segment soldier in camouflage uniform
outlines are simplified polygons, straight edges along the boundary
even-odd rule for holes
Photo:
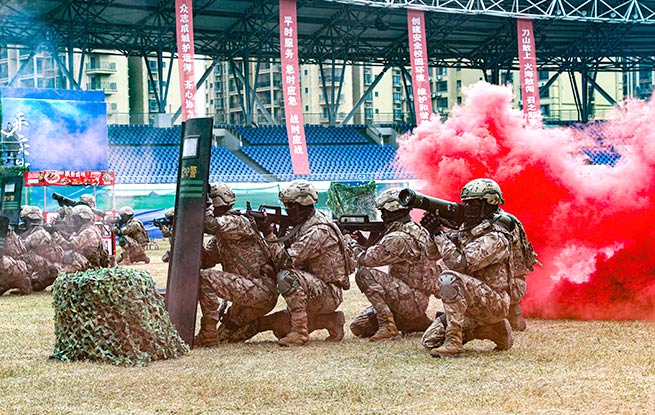
[[[119,221],[111,231],[118,236],[119,244],[123,250],[117,261],[118,264],[126,265],[143,261],[147,264],[151,261],[144,250],[149,242],[149,238],[146,230],[142,222],[134,217],[134,210],[129,206],[124,206],[119,209]]]
[[[22,240],[13,230],[8,224],[8,218],[4,217],[3,221],[7,228],[7,234],[3,241],[4,245],[0,250],[0,295],[11,289],[17,289],[13,292],[20,294],[29,294],[32,292],[31,283],[31,270],[28,264],[21,259],[25,257],[26,249]]]
[[[398,195],[401,189],[395,188],[384,191],[376,201],[376,208],[380,210],[386,229],[380,240],[365,250],[357,244],[353,250],[358,257],[358,269],[355,275],[356,283],[372,305],[350,323],[351,332],[358,337],[370,337],[370,342],[400,338],[400,333],[424,332],[432,322],[425,313],[432,290],[433,281],[437,276],[435,262],[427,257],[427,246],[431,236],[426,230],[411,220],[408,209],[400,205]],[[389,265],[388,273],[374,268]]]
[[[21,235],[27,250],[25,260],[31,267],[33,271],[32,278],[32,291],[42,291],[53,283],[57,277],[63,262],[64,252],[63,248],[57,244],[50,234],[43,226],[43,217],[41,209],[35,206],[26,205],[21,207],[20,218],[25,225],[26,229]]]
[[[245,341],[257,333],[247,325],[272,310],[277,302],[278,294],[275,282],[275,272],[272,264],[270,250],[251,218],[231,209],[235,201],[235,193],[224,183],[211,184],[209,195],[212,200],[212,207],[208,209],[205,221],[205,232],[213,236],[202,252],[202,269],[200,273],[200,283],[199,300],[202,313],[200,330],[194,339],[194,346],[212,346],[222,341],[234,342]],[[218,329],[220,299],[233,302]],[[220,263],[222,270],[211,268]]]
[[[108,266],[108,255],[105,249],[100,231],[95,224],[95,215],[89,206],[83,205],[76,205],[72,210],[70,217],[74,231],[68,238],[63,238],[57,231],[52,235],[55,240],[64,250],[64,264],[62,272],[73,272],[84,271],[88,269],[97,269]]]
[[[175,210],[174,208],[170,208],[166,210],[164,215],[168,223],[167,224],[162,223],[159,228],[161,231],[163,236],[169,240],[169,246],[173,247],[172,246],[173,232],[174,228]],[[162,256],[162,261],[166,263],[170,260],[170,250],[169,248]]]
[[[430,353],[433,357],[456,356],[464,352],[463,344],[474,339],[489,339],[496,343],[496,350],[508,350],[513,344],[512,330],[507,318],[510,302],[509,288],[511,275],[510,262],[512,231],[501,219],[499,205],[504,202],[501,190],[497,183],[490,179],[476,179],[466,184],[461,191],[462,202],[467,206],[465,221],[457,231],[443,232],[437,215],[428,212],[420,222],[433,235],[429,250],[435,259],[440,257],[443,270],[438,279],[439,294],[435,293],[443,302],[445,318],[437,318],[424,334],[423,345],[432,349]]]
[[[288,309],[260,319],[258,328],[262,330],[272,328],[278,337],[285,332],[280,325],[266,326],[271,320],[279,321],[290,315],[290,331],[277,342],[282,346],[302,345],[308,341],[308,333],[316,329],[326,328],[330,334],[326,341],[340,341],[343,337],[343,326],[345,322],[343,312],[335,311],[344,299],[342,290],[350,287],[349,276],[354,266],[354,261],[339,229],[331,220],[322,213],[314,209],[314,205],[318,200],[318,195],[313,185],[309,181],[300,180],[293,182],[279,194],[280,201],[284,204],[288,216],[295,227],[283,237],[284,241],[276,241],[272,229],[262,230],[270,244],[277,267],[281,270],[277,275],[277,288],[286,301]]]

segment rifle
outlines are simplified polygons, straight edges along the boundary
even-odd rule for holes
[[[165,226],[170,228],[170,227],[172,223],[168,218],[164,217],[162,218],[157,218],[152,220],[152,225],[160,229]]]
[[[370,221],[368,215],[358,214],[354,214],[350,215],[344,215],[340,216],[337,222],[338,226],[344,234],[350,234],[356,231],[362,231],[369,232],[369,236],[363,246],[368,247],[374,244],[385,231],[386,227],[383,221]]]
[[[293,227],[293,224],[287,215],[282,213],[282,207],[269,205],[260,205],[257,211],[252,209],[250,201],[246,201],[246,214],[254,219],[256,223],[260,223],[264,218],[268,218],[270,222],[277,225],[277,232],[275,232],[276,236],[279,237],[283,236],[288,230],[288,229]]]
[[[57,193],[53,191],[52,198],[57,201],[60,207],[66,206],[70,207],[74,207],[80,205],[84,205],[89,207],[97,217],[98,216],[104,218],[106,214],[104,211],[99,210],[92,208],[87,204],[81,201],[76,201],[65,196]]]
[[[464,222],[466,211],[470,208],[465,205],[424,195],[408,188],[400,190],[399,197],[400,204],[409,208],[418,208],[433,213],[438,210],[438,215],[443,225],[456,230]]]

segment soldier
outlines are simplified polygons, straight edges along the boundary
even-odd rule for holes
[[[119,244],[123,250],[117,261],[118,264],[128,265],[132,263],[136,263],[142,261],[147,264],[151,261],[144,250],[149,242],[149,238],[146,230],[142,222],[134,217],[134,210],[129,206],[124,206],[119,209],[119,221],[113,229],[113,231],[119,238]]]
[[[31,270],[28,265],[22,259],[26,253],[26,249],[21,238],[15,233],[9,224],[9,218],[3,215],[0,219],[0,296],[8,290],[15,288],[15,293],[22,294],[29,294],[32,292],[31,283]]]
[[[216,183],[211,185],[209,196],[212,200],[212,206],[208,208],[205,220],[205,232],[213,236],[203,251],[199,298],[202,313],[200,330],[194,339],[194,346],[212,346],[222,341],[234,342],[245,341],[257,333],[249,323],[271,311],[277,303],[278,293],[275,282],[275,271],[272,264],[270,250],[251,218],[231,209],[235,202],[235,193],[225,183]],[[220,317],[220,298],[233,304],[223,317],[220,326],[216,327]],[[222,266],[222,270],[212,268],[219,262]]]
[[[81,194],[79,198],[80,202],[85,204],[93,209],[97,208],[96,207],[96,201],[94,196],[90,194]]]
[[[164,237],[168,238],[169,242],[169,246],[172,246],[173,232],[174,228],[175,210],[174,208],[170,208],[166,210],[164,215],[166,219],[167,223],[161,223],[159,227]],[[169,261],[170,255],[170,248],[162,256],[162,261],[166,263]]]
[[[21,220],[25,226],[25,230],[21,235],[27,250],[25,260],[31,267],[33,271],[31,285],[32,283],[32,291],[42,291],[53,283],[57,277],[63,262],[64,255],[64,251],[62,247],[56,244],[50,233],[43,226],[43,217],[41,209],[35,206],[24,205],[21,209],[20,216]]]
[[[437,214],[427,213],[420,223],[433,235],[429,250],[436,257],[441,257],[444,269],[438,277],[439,292],[437,296],[442,299],[446,318],[437,318],[423,335],[423,345],[432,349],[430,353],[433,357],[456,356],[464,352],[463,344],[474,339],[489,339],[496,343],[496,350],[507,350],[513,346],[512,328],[506,318],[510,306],[511,252],[512,238],[518,237],[518,228],[502,218],[503,213],[498,206],[504,202],[501,190],[497,183],[490,179],[476,179],[466,184],[461,191],[461,200],[468,208],[465,215],[465,221],[457,231],[443,232]]]
[[[95,226],[95,215],[90,207],[81,204],[72,208],[70,218],[74,232],[65,240],[57,231],[53,235],[56,241],[64,250],[64,265],[63,272],[74,272],[83,271],[89,269],[97,269],[108,266],[109,259],[102,240],[102,236],[99,229]]]
[[[353,334],[360,337],[370,337],[370,342],[400,338],[399,328],[403,333],[424,332],[432,321],[425,314],[432,291],[433,281],[437,274],[434,261],[428,258],[426,247],[430,239],[429,233],[419,225],[413,222],[409,215],[410,210],[400,204],[398,196],[401,189],[395,188],[383,191],[376,201],[376,208],[381,211],[381,216],[386,228],[379,241],[365,250],[356,244],[353,250],[358,258],[358,269],[355,275],[356,283],[372,305],[352,321],[350,328]],[[389,265],[388,273],[374,268]]]
[[[343,312],[336,312],[343,299],[343,289],[349,289],[350,285],[349,278],[354,266],[352,255],[336,225],[320,211],[315,210],[314,205],[318,200],[318,195],[313,185],[309,181],[299,180],[293,182],[279,194],[280,201],[284,203],[287,214],[294,227],[281,241],[275,240],[273,229],[262,229],[270,243],[276,265],[282,270],[277,273],[277,288],[286,301],[288,309],[263,318],[257,322],[260,330],[273,329],[278,337],[285,332],[282,322],[290,314],[289,332],[277,342],[282,346],[302,345],[308,341],[308,333],[315,329],[326,328],[330,334],[326,341],[340,341],[343,337],[343,326],[345,322]]]

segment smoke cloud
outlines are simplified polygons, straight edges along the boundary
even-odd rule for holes
[[[655,172],[655,129],[650,128],[655,102],[631,101],[615,112],[609,122],[591,124],[583,128],[539,128],[525,126],[522,112],[512,108],[513,93],[510,88],[480,82],[468,88],[466,104],[453,110],[447,122],[436,119],[423,123],[401,141],[397,158],[406,170],[425,181],[423,193],[458,202],[461,187],[473,178],[489,177],[500,183],[506,203],[502,208],[516,215],[522,221],[543,265],[528,276],[528,292],[522,303],[526,316],[549,318],[655,320]],[[614,165],[592,165],[581,149],[604,148],[622,155]]]

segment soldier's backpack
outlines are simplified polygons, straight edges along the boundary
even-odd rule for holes
[[[527,236],[523,226],[515,216],[503,211],[494,218],[494,222],[498,222],[507,230],[510,237],[511,245],[510,259],[512,276],[521,278],[524,277],[534,270],[534,266],[538,264],[541,265],[537,257],[537,254]]]

